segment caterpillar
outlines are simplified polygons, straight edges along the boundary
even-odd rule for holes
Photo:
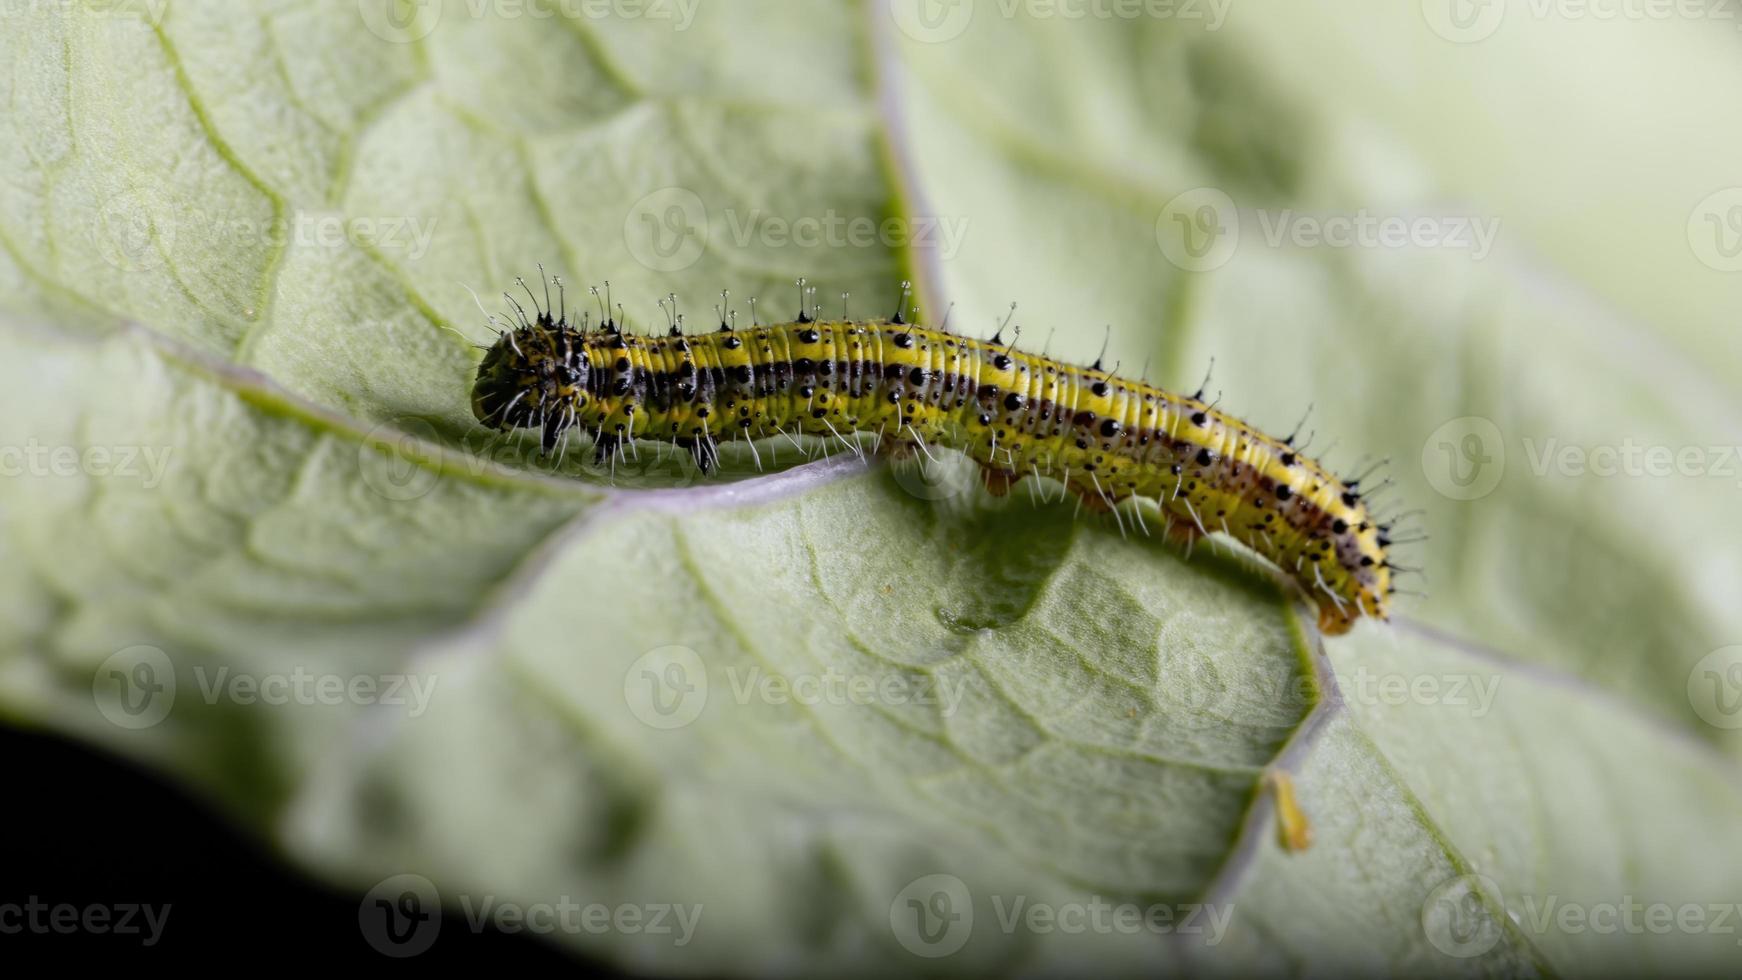
[[[632,440],[658,440],[687,449],[704,474],[716,468],[720,442],[797,434],[840,440],[869,435],[877,453],[904,455],[938,446],[962,452],[979,464],[986,489],[1000,497],[1024,477],[1056,479],[1095,512],[1112,511],[1128,498],[1144,498],[1157,504],[1167,538],[1184,546],[1220,530],[1275,565],[1315,603],[1322,633],[1343,634],[1362,616],[1386,621],[1393,592],[1390,527],[1371,516],[1358,479],[1340,480],[1295,447],[1294,436],[1276,439],[1204,402],[1202,389],[1190,398],[1092,366],[1082,367],[1018,348],[1001,337],[1009,320],[987,341],[907,322],[908,283],[893,317],[823,319],[818,308],[804,309],[804,282],[800,280],[801,312],[791,322],[738,329],[722,308],[718,332],[687,334],[672,302],[667,336],[633,335],[603,298],[596,328],[589,313],[577,323],[549,300],[552,278],[542,305],[527,287],[535,315],[509,295],[514,323],[491,321],[499,334],[479,363],[471,398],[475,418],[492,430],[537,429],[542,453],[551,454],[572,429],[592,433],[596,460],[605,460]]]

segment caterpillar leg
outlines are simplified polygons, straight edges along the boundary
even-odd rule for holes
[[[981,476],[982,482],[988,492],[995,497],[1005,497],[1014,485],[1022,479],[1025,474],[1021,474],[995,468],[990,466],[982,465],[981,470]]]
[[[561,412],[553,412],[544,421],[541,429],[540,456],[549,456],[555,449],[561,437],[571,423],[571,419]]]
[[[595,438],[594,453],[594,465],[599,465],[614,456],[623,440],[619,436],[612,434],[601,434]]]
[[[1112,512],[1129,495],[1117,495],[1096,486],[1079,483],[1073,480],[1069,485],[1069,489],[1076,495],[1086,509],[1095,514],[1106,514]]]
[[[1189,561],[1196,542],[1206,536],[1194,521],[1172,512],[1164,505],[1160,511],[1164,539],[1174,546],[1181,549]]]
[[[903,463],[913,461],[921,456],[915,443],[903,440],[893,440],[886,445],[881,454],[893,463]]]
[[[688,451],[697,467],[704,476],[712,471],[718,460],[718,447],[716,442],[710,438],[695,439],[691,438],[677,439],[677,446]]]
[[[1204,536],[1193,522],[1169,515],[1164,510],[1164,535],[1169,542],[1182,547],[1189,547]]]

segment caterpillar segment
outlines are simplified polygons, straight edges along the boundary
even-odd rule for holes
[[[856,434],[881,455],[956,449],[979,463],[987,490],[1002,496],[1024,478],[1050,478],[1064,485],[1092,511],[1107,512],[1134,497],[1158,507],[1162,533],[1181,546],[1218,531],[1241,542],[1291,577],[1317,605],[1321,631],[1341,635],[1362,617],[1388,619],[1393,566],[1387,561],[1390,530],[1372,517],[1356,481],[1342,481],[1285,439],[1273,438],[1201,401],[1108,372],[1020,350],[998,338],[982,340],[890,319],[810,319],[702,334],[631,335],[610,320],[591,330],[543,310],[501,334],[480,363],[473,394],[474,415],[492,429],[538,428],[544,453],[552,452],[571,430],[591,434],[600,460],[638,439],[684,446],[704,473],[715,469],[722,441],[803,435],[846,441]]]

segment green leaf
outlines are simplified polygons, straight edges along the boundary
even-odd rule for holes
[[[671,15],[539,17],[472,3],[271,7],[181,1],[38,7],[8,15],[0,56],[16,140],[0,140],[0,391],[0,517],[0,711],[11,723],[68,732],[189,782],[305,867],[361,893],[421,876],[460,920],[572,904],[698,915],[556,931],[576,951],[642,972],[1139,972],[1569,973],[1626,969],[1714,973],[1734,960],[1734,936],[1713,927],[1606,931],[1563,914],[1730,903],[1742,878],[1740,740],[1689,688],[1739,623],[1734,557],[1710,546],[1737,528],[1727,480],[1576,477],[1542,464],[1552,445],[1720,446],[1736,428],[1735,372],[1685,309],[1648,327],[1567,299],[1526,263],[1534,246],[1591,281],[1614,270],[1607,255],[1577,261],[1528,223],[1496,253],[1269,245],[1263,227],[1286,211],[1415,213],[1467,194],[1517,208],[1526,197],[1407,124],[1347,66],[1301,85],[1276,49],[1302,12],[1243,13],[1212,31],[1184,16],[1124,22],[978,14],[931,29],[881,5],[663,5]],[[1313,400],[1335,464],[1391,453],[1401,499],[1426,509],[1432,599],[1327,644],[1273,572],[1225,545],[1186,555],[1023,492],[992,502],[953,463],[867,467],[851,455],[806,464],[772,443],[713,483],[651,446],[617,473],[481,437],[466,401],[489,295],[542,264],[568,278],[571,306],[606,276],[636,323],[660,322],[654,299],[676,291],[690,327],[708,326],[718,289],[787,317],[806,276],[824,305],[880,312],[910,276],[926,308],[976,332],[1017,298],[1026,339],[1088,360],[1110,320],[1114,356],[1188,390],[1211,357],[1233,410],[1281,431]],[[1241,240],[1214,268],[1178,261],[1200,187],[1240,208]],[[1290,778],[1315,839],[1304,853],[1277,844],[1275,773]],[[1659,86],[1717,69],[1703,44],[1664,52]],[[1314,17],[1311,36],[1332,47],[1357,28]],[[1468,434],[1501,470],[1461,470]],[[1666,177],[1698,201],[1711,190],[1691,168]]]

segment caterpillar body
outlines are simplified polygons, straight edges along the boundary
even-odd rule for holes
[[[552,310],[548,300],[531,319],[517,303],[518,323],[501,331],[479,366],[471,398],[474,415],[491,429],[540,429],[542,451],[550,453],[571,429],[591,433],[600,460],[633,439],[656,440],[686,448],[704,473],[715,467],[719,442],[796,434],[841,439],[867,433],[885,455],[945,446],[978,462],[987,488],[999,496],[1024,477],[1056,479],[1096,511],[1110,510],[1131,497],[1157,504],[1167,537],[1183,545],[1218,531],[1243,543],[1291,577],[1316,604],[1323,633],[1344,634],[1361,616],[1386,619],[1392,590],[1389,527],[1373,519],[1356,480],[1340,480],[1286,439],[1273,438],[1201,401],[1093,367],[1081,367],[1005,344],[1000,335],[986,341],[906,322],[899,312],[890,319],[818,319],[804,312],[792,322],[700,334],[634,335],[603,312],[597,328]]]

